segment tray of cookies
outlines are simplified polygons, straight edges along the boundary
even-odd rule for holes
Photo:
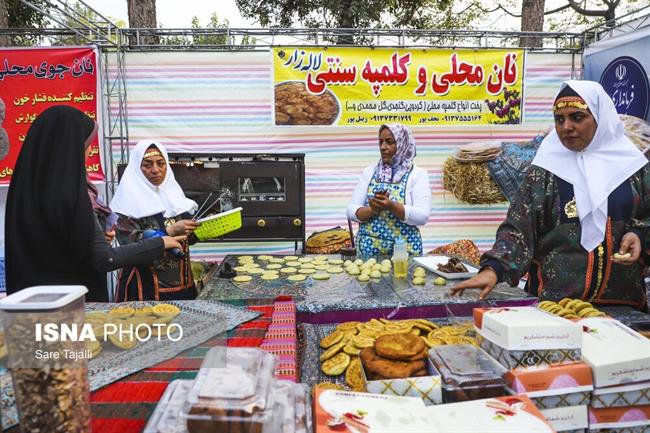
[[[409,395],[421,397],[428,404],[441,403],[440,388],[440,379],[434,367],[426,359],[426,351],[431,347],[448,344],[476,344],[472,322],[465,322],[442,326],[425,319],[391,320],[381,318],[362,322],[357,321],[341,323],[335,327],[330,325],[304,325],[307,344],[303,366],[303,376],[309,384],[321,382],[320,387],[333,387],[341,390],[343,383],[354,391],[366,391],[391,395]],[[315,373],[313,364],[320,362],[320,371]],[[319,353],[314,345],[321,347]]]

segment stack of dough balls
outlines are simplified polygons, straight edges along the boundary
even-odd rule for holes
[[[439,326],[425,319],[412,319],[396,321],[371,319],[367,322],[347,322],[339,324],[333,332],[321,339],[320,346],[323,350],[320,356],[321,369],[327,376],[338,376],[345,373],[346,384],[355,391],[365,391],[361,361],[365,358],[364,365],[370,377],[389,377],[398,374],[420,375],[425,373],[422,368],[423,363],[412,363],[423,359],[422,354],[435,345],[454,344],[478,344],[473,336],[473,324],[469,322],[455,326]]]
[[[346,260],[343,264],[345,270],[349,275],[357,278],[361,282],[367,282],[373,279],[380,279],[385,274],[390,273],[392,269],[391,260],[385,259],[379,264],[373,257],[364,262],[361,258],[354,261]]]

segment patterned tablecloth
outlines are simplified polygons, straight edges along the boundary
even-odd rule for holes
[[[276,368],[276,375],[283,379],[296,380],[296,358],[295,305],[291,299],[283,298],[277,300],[269,299],[231,302],[261,315],[228,331],[226,342],[221,336],[211,339],[173,358],[131,375],[91,393],[92,428],[94,433],[141,433],[169,382],[178,379],[193,379],[197,372],[207,351],[213,346],[227,344],[228,347],[261,347],[278,356],[279,362]],[[18,432],[18,428],[11,428],[10,432]]]
[[[523,290],[503,283],[496,286],[485,301],[478,301],[479,290],[470,290],[462,297],[450,297],[449,291],[459,280],[447,280],[445,285],[439,286],[432,283],[436,275],[428,272],[425,285],[413,285],[410,277],[405,279],[394,279],[391,274],[383,274],[381,278],[362,283],[353,276],[344,273],[332,274],[328,280],[315,280],[309,276],[303,281],[293,282],[284,277],[274,280],[262,280],[259,275],[253,275],[251,282],[237,283],[230,279],[220,278],[216,271],[200,295],[201,299],[217,300],[244,299],[289,295],[295,299],[298,318],[299,322],[316,323],[331,323],[350,320],[367,320],[374,317],[393,317],[397,319],[416,317],[446,317],[449,310],[458,316],[469,316],[473,308],[484,306],[517,306],[534,304],[538,299],[530,296]],[[221,266],[226,262],[234,266],[238,263],[237,256],[227,256]],[[417,265],[412,260],[409,266],[409,276]]]

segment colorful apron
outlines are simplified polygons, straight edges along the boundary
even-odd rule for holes
[[[400,220],[392,213],[388,211],[383,211],[366,222],[361,223],[357,236],[357,246],[360,254],[368,256],[387,255],[392,255],[394,240],[400,237],[407,243],[407,250],[410,255],[422,256],[422,242],[420,233],[417,227]],[[386,190],[392,200],[404,205],[406,201],[406,187],[411,170],[397,183],[386,183],[377,181],[375,173],[369,183],[367,191],[368,197],[374,197],[375,192]]]

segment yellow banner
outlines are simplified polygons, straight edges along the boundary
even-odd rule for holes
[[[394,122],[412,125],[453,124],[519,124],[521,120],[524,56],[524,50],[453,50],[341,48],[333,47],[278,47],[273,49],[275,125],[377,125]]]

